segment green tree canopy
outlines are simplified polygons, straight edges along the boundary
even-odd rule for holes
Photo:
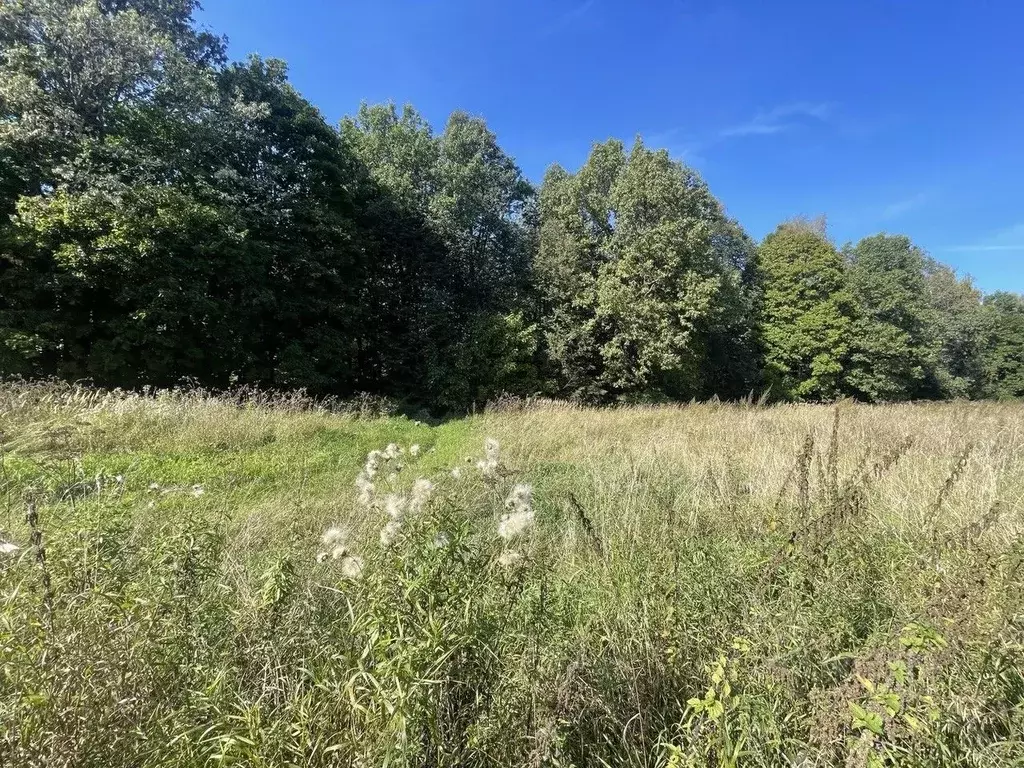
[[[826,235],[823,222],[795,220],[781,225],[765,239],[760,248],[759,279],[763,293],[762,334],[765,347],[766,380],[775,396],[789,399],[828,400],[843,394],[843,378],[850,356],[855,302],[849,292],[843,259]]]
[[[548,173],[541,192],[541,227],[537,271],[543,286],[547,311],[546,332],[549,351],[566,392],[588,399],[646,396],[691,397],[701,394],[714,374],[710,350],[712,333],[737,320],[742,313],[742,269],[737,266],[738,252],[749,244],[696,173],[670,158],[667,152],[647,149],[639,139],[628,154],[618,140],[596,145],[585,166],[574,176],[555,166]]]
[[[1003,399],[1024,397],[1024,296],[1007,292],[998,292],[986,297],[984,304],[983,360],[986,394]]]
[[[906,236],[880,234],[862,239],[855,247],[846,249],[848,264],[848,285],[858,308],[853,330],[852,352],[845,380],[850,390],[861,398],[873,401],[904,400],[924,396],[928,379],[936,364],[936,353],[928,333],[929,307],[925,274],[927,258]]]

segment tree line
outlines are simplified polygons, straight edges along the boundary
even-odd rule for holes
[[[186,379],[216,388],[244,384],[341,395],[370,392],[455,411],[500,395],[539,393],[597,403],[742,396],[766,391],[776,399],[827,400],[846,395],[869,401],[1024,396],[1024,297],[1006,292],[983,296],[970,281],[930,258],[905,235],[878,234],[837,249],[820,221],[789,220],[758,245],[728,215],[697,173],[661,150],[614,140],[596,144],[585,164],[574,172],[553,165],[536,189],[480,118],[456,111],[437,132],[411,107],[366,105],[334,127],[289,84],[284,62],[252,56],[243,62],[228,62],[224,40],[195,25],[196,0],[3,0],[0,4],[0,372],[88,380],[107,386],[175,385]]]

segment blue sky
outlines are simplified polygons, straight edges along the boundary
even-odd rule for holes
[[[530,178],[539,181],[550,162],[578,168],[593,142],[615,136],[630,142],[638,133],[697,168],[730,212],[757,239],[791,216],[826,214],[831,235],[839,244],[881,231],[906,233],[935,257],[973,276],[983,290],[1024,290],[1024,7],[1018,0],[899,2],[892,0],[750,0],[727,2],[712,0],[449,0],[442,2],[383,0],[205,0],[200,22],[229,38],[232,58],[254,52],[287,60],[293,84],[333,122],[354,111],[362,100],[412,103],[440,130],[450,111],[459,108],[483,116]]]

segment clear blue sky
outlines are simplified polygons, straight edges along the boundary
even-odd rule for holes
[[[458,108],[483,116],[530,178],[538,181],[552,161],[573,169],[583,162],[593,141],[617,136],[629,142],[638,133],[698,168],[727,209],[758,239],[790,216],[827,214],[831,236],[840,244],[880,231],[905,232],[934,256],[975,277],[981,288],[1024,291],[1024,4],[1018,0],[776,0],[646,0],[448,0],[444,2],[384,0],[205,0],[200,23],[228,36],[233,59],[254,52],[287,60],[293,84],[333,122],[354,111],[362,100],[412,103],[440,130],[449,112]]]

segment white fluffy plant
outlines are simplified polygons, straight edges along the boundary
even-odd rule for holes
[[[454,468],[429,477],[417,471],[424,452],[416,445],[405,448],[394,443],[369,453],[355,480],[356,502],[371,533],[357,538],[364,542],[357,545],[350,530],[336,525],[325,532],[317,559],[327,567],[335,567],[343,578],[359,579],[377,563],[389,571],[400,564],[406,575],[439,569],[436,577],[445,577],[445,564],[454,557],[484,565],[488,562],[502,570],[518,569],[527,564],[537,522],[532,485],[518,481],[508,485],[509,471],[501,462],[501,446],[495,438],[485,439],[481,456],[466,459],[472,469]]]

